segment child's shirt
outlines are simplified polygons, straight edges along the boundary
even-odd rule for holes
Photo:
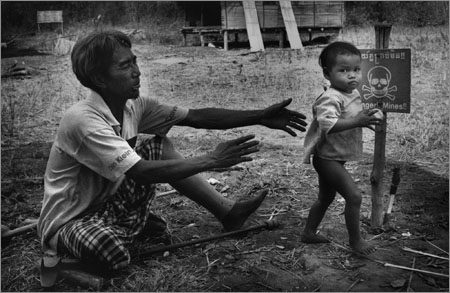
[[[313,115],[313,120],[308,130],[304,141],[305,153],[304,163],[310,163],[310,158],[312,154],[324,159],[332,160],[345,161],[358,160],[362,154],[362,128],[360,127],[333,133],[329,133],[339,118],[348,118],[356,116],[362,109],[361,99],[359,93],[356,89],[350,94],[341,92],[333,88],[329,88],[316,99],[312,107]]]

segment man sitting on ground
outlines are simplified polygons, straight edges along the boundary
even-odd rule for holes
[[[252,199],[240,202],[225,198],[197,173],[217,168],[226,168],[252,159],[249,155],[258,151],[258,143],[252,134],[220,143],[209,153],[187,159],[177,152],[166,135],[171,127],[175,125],[209,129],[225,129],[259,124],[270,128],[283,130],[294,136],[292,128],[305,132],[305,115],[285,108],[292,101],[288,100],[261,110],[231,110],[215,108],[191,109],[164,104],[154,99],[139,96],[140,74],[136,56],[132,53],[130,39],[123,33],[116,31],[103,31],[93,33],[75,43],[71,56],[73,70],[80,83],[92,90],[89,96],[68,109],[61,121],[50,154],[45,174],[45,192],[38,228],[44,255],[42,269],[55,266],[59,260],[58,254],[67,252],[82,260],[101,265],[111,269],[120,269],[131,263],[128,247],[155,219],[150,210],[157,183],[168,183],[182,194],[204,207],[216,217],[227,231],[239,229],[265,198],[268,190],[262,190]]]

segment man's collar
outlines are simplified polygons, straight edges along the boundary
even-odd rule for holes
[[[111,126],[117,126],[121,124],[117,121],[117,120],[112,113],[110,109],[102,97],[96,92],[92,90],[91,91],[91,92],[87,99],[88,102],[92,105],[100,112],[103,114],[107,121]]]

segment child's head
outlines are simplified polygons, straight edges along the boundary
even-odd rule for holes
[[[340,42],[334,42],[325,47],[321,53],[319,57],[319,64],[324,70],[326,69],[331,70],[334,65],[336,65],[337,55],[357,55],[361,58],[361,52],[353,44],[339,41]]]
[[[358,85],[362,78],[360,65],[361,61],[361,52],[353,45],[346,42],[333,42],[326,47],[321,53],[319,57],[319,64],[322,68],[324,77],[328,79],[333,87],[346,92],[352,92]]]

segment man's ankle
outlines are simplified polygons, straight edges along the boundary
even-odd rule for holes
[[[220,220],[226,231],[231,231],[240,229],[244,224],[249,216],[258,209],[261,204],[264,200],[269,190],[263,190],[258,192],[257,196],[251,199],[243,201],[236,202],[230,211]]]

